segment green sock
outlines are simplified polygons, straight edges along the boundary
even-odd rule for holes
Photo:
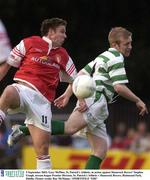
[[[93,155],[90,155],[90,156],[86,164],[85,169],[100,169],[100,165],[102,161],[103,160],[98,157]]]
[[[28,127],[25,126],[21,126],[18,128],[22,131],[25,136],[30,135],[30,133]]]
[[[52,130],[51,134],[54,135],[63,135],[64,133],[65,124],[64,121],[60,120],[55,120],[51,121]]]
[[[58,120],[53,120],[52,122],[51,120],[52,130],[51,134],[54,135],[63,135],[64,133],[64,121]],[[28,129],[28,127],[24,126],[20,126],[19,128],[23,133],[25,136],[30,135],[30,133]]]

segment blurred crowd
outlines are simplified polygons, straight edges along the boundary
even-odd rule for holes
[[[135,128],[131,127],[128,128],[125,123],[121,122],[117,124],[115,132],[114,137],[112,137],[110,148],[120,149],[129,150],[133,151],[137,153],[143,152],[150,151],[150,132],[147,123],[144,121],[139,121],[137,124],[137,126]]]

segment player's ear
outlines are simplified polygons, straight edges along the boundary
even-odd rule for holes
[[[54,30],[50,28],[48,32],[48,36],[50,36],[54,34],[56,32]]]
[[[55,31],[53,29],[49,29],[48,35],[49,39],[53,40],[55,36]]]
[[[116,49],[118,49],[120,47],[118,42],[113,42],[111,47],[112,47]]]

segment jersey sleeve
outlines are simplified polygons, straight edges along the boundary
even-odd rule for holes
[[[82,72],[86,74],[91,75],[91,73],[92,73],[95,62],[93,61],[92,61],[86,65],[83,69],[81,69]]]
[[[60,80],[61,82],[65,82],[72,83],[75,78],[77,75],[77,71],[73,62],[73,61],[69,55],[65,52],[62,57],[63,57],[61,67],[62,67],[59,75],[60,76]]]
[[[108,71],[111,81],[112,79],[112,84],[114,85],[119,84],[123,84],[128,83],[128,81],[124,65],[124,61],[120,58],[117,59],[117,58],[114,59],[108,62]]]
[[[23,40],[15,47],[14,47],[10,54],[9,59],[8,57],[7,63],[14,67],[18,68],[20,66],[21,62],[24,57],[26,53],[25,46],[24,45],[24,41]]]

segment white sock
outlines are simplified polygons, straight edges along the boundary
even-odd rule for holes
[[[0,111],[0,126],[3,120],[4,120],[6,116],[4,112],[1,110]]]
[[[51,169],[51,165],[50,156],[48,155],[42,155],[44,156],[37,157],[37,169]]]

